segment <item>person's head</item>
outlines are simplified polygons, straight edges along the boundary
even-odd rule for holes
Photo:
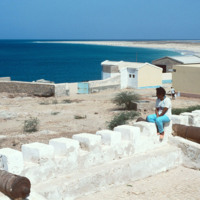
[[[166,92],[164,88],[160,87],[158,88],[156,88],[156,94],[157,98],[161,99],[162,101],[163,99],[166,94]]]

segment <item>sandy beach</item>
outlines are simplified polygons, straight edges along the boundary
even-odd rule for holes
[[[196,55],[200,56],[200,41],[198,40],[176,40],[178,41],[172,40],[174,41],[63,41],[58,43],[65,43],[82,44],[101,45],[115,46],[132,47],[148,48],[163,49],[172,51],[176,51],[181,53],[184,55]]]

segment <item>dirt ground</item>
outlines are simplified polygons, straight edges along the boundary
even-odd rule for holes
[[[0,93],[0,148],[4,148],[7,147],[20,150],[22,144],[37,142],[47,143],[51,138],[64,137],[70,137],[74,134],[81,133],[96,133],[97,130],[107,129],[107,124],[113,117],[115,114],[124,111],[111,102],[113,97],[121,91],[115,90],[106,90],[98,93],[88,94],[80,94],[69,96],[55,98],[55,97],[46,98],[36,97],[30,97],[23,94],[16,94]],[[200,99],[179,97],[176,100],[172,100],[172,104],[174,108],[187,107],[191,105],[200,105]],[[23,129],[25,120],[32,118],[30,117],[39,119],[39,127],[38,131],[30,133],[25,133]],[[140,94],[143,100],[148,100],[152,103],[154,103],[156,98],[155,95],[155,89],[147,89],[145,90],[138,90],[134,92]],[[149,114],[153,112],[153,108],[147,109],[141,113],[142,118]]]

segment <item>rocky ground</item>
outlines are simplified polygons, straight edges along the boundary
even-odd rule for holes
[[[114,115],[123,111],[112,102],[113,97],[120,91],[112,90],[108,90],[97,93],[89,94],[80,94],[56,98],[54,97],[49,98],[33,97],[26,96],[25,94],[16,94],[0,93],[0,148],[8,147],[20,150],[22,144],[34,142],[39,142],[48,143],[49,139],[59,137],[71,137],[73,134],[86,132],[89,133],[94,133],[99,130],[106,129],[107,127],[107,122],[111,120]],[[200,105],[200,99],[196,99],[180,97],[172,101],[173,108],[186,107],[193,105]],[[37,132],[27,133],[23,130],[25,120],[29,120],[31,118],[37,118],[39,122],[39,128]],[[155,89],[148,89],[135,91],[135,92],[140,94],[143,100],[148,100],[153,105],[155,101]],[[144,108],[141,113],[141,117],[146,117],[146,115],[153,112],[153,108]]]

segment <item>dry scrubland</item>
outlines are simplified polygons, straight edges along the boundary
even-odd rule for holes
[[[20,149],[22,144],[29,143],[37,141],[38,142],[48,143],[49,139],[59,137],[71,137],[73,134],[86,132],[89,133],[96,133],[96,131],[108,128],[107,127],[107,122],[111,120],[114,115],[122,111],[124,111],[112,103],[112,98],[121,91],[111,90],[108,90],[92,94],[77,95],[55,98],[53,97],[49,98],[29,97],[23,94],[19,95],[10,94],[6,93],[0,94],[0,148],[10,147],[16,149]],[[174,108],[187,107],[191,105],[200,105],[200,99],[193,99],[181,97],[172,101],[172,103]],[[38,131],[30,133],[26,133],[23,131],[24,121],[32,118],[30,117],[39,119],[39,127]],[[148,89],[146,90],[139,90],[135,92],[140,94],[142,99],[149,100],[155,102],[155,89]],[[153,112],[153,108],[140,114],[143,118],[148,114]]]

